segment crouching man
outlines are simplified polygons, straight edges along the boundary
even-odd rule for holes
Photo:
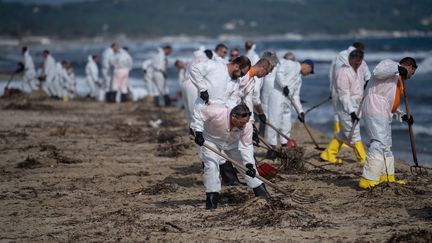
[[[251,113],[246,104],[242,103],[229,110],[224,104],[219,104],[215,103],[204,107],[194,112],[194,120],[191,125],[192,128],[195,132],[195,141],[200,147],[205,143],[219,151],[224,153],[229,157],[236,161],[243,163],[247,169],[246,174],[241,173],[245,180],[248,186],[252,188],[256,196],[270,197],[263,182],[255,177],[257,172],[254,161],[253,152],[252,135],[252,131],[246,131],[253,126],[246,126],[250,119]],[[204,147],[201,147],[201,158],[204,164],[203,180],[206,193],[206,209],[216,209],[221,188],[221,180],[219,176],[219,162],[223,160],[220,156]]]

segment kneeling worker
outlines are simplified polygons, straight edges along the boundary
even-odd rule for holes
[[[265,186],[262,181],[255,177],[257,172],[253,156],[253,150],[252,137],[248,135],[253,133],[246,129],[252,129],[252,126],[246,126],[250,120],[251,113],[246,104],[242,103],[236,106],[230,110],[223,104],[214,103],[206,106],[194,113],[194,120],[191,125],[192,128],[195,132],[195,141],[200,147],[206,142],[207,145],[212,147],[221,152],[223,152],[229,157],[244,164],[247,169],[246,175],[242,173],[248,186],[252,188],[256,196],[269,197],[268,193]],[[206,193],[206,209],[213,209],[217,208],[218,201],[221,188],[221,181],[219,175],[219,164],[222,158],[218,155],[204,147],[201,147],[201,156],[204,166],[203,180]]]

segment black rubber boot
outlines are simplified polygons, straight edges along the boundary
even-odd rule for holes
[[[219,165],[221,178],[222,178],[222,185],[236,186],[241,184],[237,176],[237,173],[231,162],[227,161],[226,163]]]
[[[106,101],[110,103],[115,103],[116,101],[116,92],[114,91],[110,91],[106,92]]]
[[[153,99],[154,105],[155,107],[159,107],[160,106],[159,101],[159,96],[154,96]]]
[[[256,197],[270,198],[270,195],[266,189],[265,185],[263,182],[261,185],[255,188],[253,188],[254,193]]]
[[[128,100],[127,94],[121,94],[121,102],[127,102]]]
[[[277,153],[273,150],[268,150],[266,154],[266,157],[264,158],[268,159],[273,160],[277,158]],[[272,146],[273,149],[276,147]]]
[[[171,100],[170,96],[166,94],[166,95],[163,96],[164,100],[165,106],[171,106]]]
[[[217,192],[209,192],[211,193],[206,193],[206,209],[216,209],[218,204],[219,197],[219,193]]]

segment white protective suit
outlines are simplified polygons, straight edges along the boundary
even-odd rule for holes
[[[166,55],[164,53],[163,49],[159,48],[158,49],[158,53],[153,56],[152,60],[151,65],[153,72],[152,79],[153,81],[156,85],[158,93],[158,95],[165,95],[169,94],[169,91],[167,81],[165,76],[167,72],[167,65],[168,63]]]
[[[261,105],[266,116],[268,116],[269,112],[269,103],[270,97],[274,88],[274,85],[276,76],[276,72],[279,66],[279,64],[273,68],[272,72],[265,76],[262,80],[261,84],[260,95]],[[255,93],[258,90],[254,90]]]
[[[183,79],[181,78],[179,73],[179,79],[182,80],[180,86],[182,89],[184,100],[185,105],[185,109],[188,121],[189,128],[192,121],[194,108],[195,103],[198,98],[198,91],[197,87],[193,84],[191,80],[190,73],[191,68],[199,63],[204,62],[209,60],[208,58],[202,50],[199,50],[194,52],[194,59],[187,66],[184,71]]]
[[[22,90],[24,91],[28,90],[25,88],[28,87],[30,88],[28,89],[30,92],[37,88],[36,87],[33,82],[35,81],[36,77],[36,73],[33,60],[28,50],[24,53],[24,62],[23,60],[24,66],[24,70],[22,79]]]
[[[301,64],[296,61],[282,59],[276,71],[276,76],[274,84],[274,88],[269,99],[269,107],[268,122],[281,130],[286,136],[290,137],[291,127],[291,110],[296,110],[291,106],[294,105],[298,108],[299,112],[304,112],[300,101],[300,89],[302,84],[301,69]],[[269,144],[276,146],[277,144],[277,133],[272,129],[268,129],[267,138]],[[288,86],[290,92],[289,94],[292,98],[295,104],[291,104],[288,98],[284,96],[283,91],[284,86]],[[287,140],[281,136],[279,136],[280,142],[282,144],[286,144]]]
[[[133,66],[133,62],[132,58],[127,51],[123,49],[119,49],[115,54],[113,58],[111,63],[114,68],[113,79],[112,90],[121,92],[123,94],[127,94],[128,92],[128,87],[127,82],[128,84],[129,73]]]
[[[152,78],[153,76],[152,60],[150,59],[148,59],[143,61],[142,68],[144,72],[144,79],[149,96],[153,96],[151,97],[158,96],[159,94],[158,89],[155,83]]]
[[[217,53],[213,51],[213,56],[212,60],[217,61],[222,63],[227,64],[230,62],[224,58],[223,58],[219,56],[218,55]]]
[[[86,80],[90,90],[89,95],[92,97],[98,97],[99,90],[102,88],[102,84],[99,79],[99,72],[98,67],[96,63],[91,56],[88,57],[88,62],[86,65],[85,70],[86,76]]]
[[[195,118],[191,126],[193,130],[203,132],[203,136],[206,141],[206,144],[224,153],[231,158],[245,165],[249,163],[254,165],[255,171],[256,169],[253,154],[252,136],[248,135],[252,133],[252,131],[247,131],[253,127],[246,126],[244,130],[235,129],[230,129],[230,116],[229,114],[230,110],[223,104],[215,103],[204,107],[194,114]],[[204,167],[203,180],[206,193],[213,192],[219,192],[221,189],[221,181],[219,175],[219,163],[225,160],[218,155],[202,146],[200,156],[204,163]],[[256,178],[252,178],[241,173],[249,187],[255,188],[261,185],[262,181]]]
[[[298,108],[299,112],[303,112],[303,108],[300,102],[300,90],[302,82],[301,73],[301,64],[296,61],[282,59],[276,71],[276,78],[274,84],[274,88],[271,94],[269,102],[269,107],[268,122],[281,130],[286,136],[290,137],[291,133],[291,110],[295,111],[292,105],[294,105]],[[267,135],[267,141],[272,145],[277,146],[277,134],[273,129],[269,129]],[[285,86],[288,86],[290,93],[289,93],[295,104],[291,104],[288,98],[283,95],[282,91]],[[287,140],[281,136],[279,136],[280,142],[282,144],[286,144]]]
[[[190,79],[192,83],[196,86],[199,92],[207,91],[209,95],[209,103],[225,103],[228,96],[228,92],[233,89],[231,88],[234,84],[228,71],[227,65],[221,62],[210,60],[204,62],[200,62],[196,64],[191,66],[190,73]],[[204,105],[204,101],[200,98],[196,100],[198,104]]]
[[[112,86],[112,82],[113,68],[111,64],[113,58],[115,54],[113,49],[111,47],[107,47],[102,54],[101,67],[101,71],[103,82],[103,87],[106,92],[110,91]]]
[[[363,108],[362,109],[366,126],[366,130],[370,139],[370,145],[367,154],[367,159],[363,169],[363,177],[369,180],[379,181],[381,176],[394,175],[394,158],[391,149],[392,144],[391,129],[391,123],[394,116],[400,121],[403,114],[398,108],[400,96],[396,97],[396,91],[398,88],[398,63],[388,59],[380,62],[373,71],[373,77],[369,83],[366,91]]]
[[[340,68],[344,65],[348,64],[349,55],[352,51],[356,49],[355,47],[351,46],[349,48],[338,53],[336,57],[332,62],[330,67],[329,74],[330,91],[332,96],[332,99],[333,109],[335,113],[335,121],[339,121],[339,119],[337,113],[337,105],[338,101],[337,94],[335,87],[335,85],[339,71]],[[371,79],[371,74],[369,69],[365,61],[363,60],[361,66],[358,68],[363,72],[362,74],[363,79],[364,77],[363,83]]]
[[[49,55],[45,58],[44,62],[43,71],[43,75],[45,75],[44,89],[48,94],[50,96],[56,96],[61,97],[62,95],[62,90],[59,84],[56,79],[57,79],[57,71],[55,59],[50,55]]]
[[[256,64],[259,60],[260,59],[258,54],[255,52],[256,46],[257,45],[253,44],[251,49],[247,51],[248,52],[244,55],[249,58],[250,61],[252,66]]]
[[[59,85],[61,89],[61,91],[59,97],[68,97],[73,98],[75,94],[75,78],[73,74],[68,73],[68,70],[63,67],[61,63],[57,63],[56,66],[56,72],[57,76],[56,77],[56,81]]]
[[[360,127],[358,124],[356,127],[353,134],[352,141],[348,141],[349,134],[352,126],[352,122],[350,114],[354,111],[360,118],[359,108],[361,100],[363,96],[363,89],[365,82],[364,70],[368,66],[362,65],[358,68],[357,73],[347,62],[339,69],[336,81],[334,85],[334,88],[336,92],[336,113],[338,117],[340,124],[340,132],[335,136],[341,141],[352,142],[361,141],[360,131]]]

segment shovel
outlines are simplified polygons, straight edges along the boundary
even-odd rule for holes
[[[287,140],[287,145],[292,144],[293,147],[297,147],[297,145],[295,141],[296,140],[294,140],[290,138],[286,135],[280,130],[270,123],[269,124],[266,120],[265,124],[269,126],[281,136]]]
[[[419,166],[416,153],[416,147],[414,139],[414,134],[412,125],[409,125],[409,132],[411,148],[413,157],[413,161],[415,165],[410,167],[411,172],[412,174],[421,175],[425,175],[429,174],[427,170],[432,170],[432,168],[425,167],[421,166]],[[411,115],[409,111],[408,98],[407,92],[406,89],[406,79],[402,79],[403,85],[403,91],[405,103],[406,112],[408,119],[412,116]]]
[[[269,181],[262,176],[258,174],[257,173],[256,177],[269,187],[271,187],[277,191],[282,193],[287,196],[291,197],[291,198],[294,202],[302,204],[307,203],[312,203],[318,200],[314,197],[304,196],[296,194],[294,190],[291,193],[286,190]],[[247,171],[247,168],[242,164],[230,158],[226,155],[220,152],[214,148],[205,143],[204,142],[203,147],[204,147],[225,159],[226,160],[231,162],[236,168],[240,170],[244,173]]]
[[[316,141],[313,136],[305,122],[302,122],[303,125],[313,142],[315,146],[315,149],[323,151],[324,149],[325,148],[321,148]],[[287,96],[289,100],[294,108],[298,116],[300,113],[299,111],[292,99],[291,96],[287,95],[289,96]]]
[[[330,96],[328,97],[317,104],[313,106],[307,110],[305,111],[305,115],[312,111],[313,110],[319,107],[324,104],[328,101],[332,99],[332,97]]]
[[[260,163],[256,162],[257,169],[259,174],[264,177],[264,178],[269,179],[275,176],[275,175],[280,171],[268,163],[264,162],[265,163]],[[266,149],[269,150],[275,150],[260,136],[259,135],[259,140],[264,144]],[[255,161],[257,161],[256,158]]]

